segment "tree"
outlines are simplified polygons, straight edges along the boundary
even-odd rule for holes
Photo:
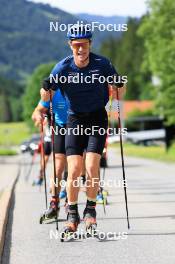
[[[158,77],[160,80],[160,84],[156,88],[155,96],[157,108],[159,112],[164,116],[167,125],[171,125],[175,124],[175,105],[174,107],[175,99],[175,35],[175,0],[148,0],[148,7],[149,13],[144,18],[139,30],[139,34],[143,38],[146,51],[145,56],[145,64],[152,73],[152,75]]]
[[[152,98],[151,91],[151,73],[147,70],[143,70],[141,66],[143,62],[144,48],[142,37],[138,36],[137,31],[141,22],[139,19],[133,18],[128,19],[128,31],[123,33],[120,39],[113,39],[111,38],[102,44],[101,49],[101,53],[107,56],[112,62],[116,67],[119,73],[127,76],[128,80],[128,87],[126,95],[126,99],[148,99]]]
[[[43,64],[37,67],[34,72],[29,79],[28,82],[25,93],[23,98],[24,118],[31,127],[33,124],[31,117],[32,113],[37,105],[40,98],[40,87],[41,89],[43,79],[49,76],[51,70],[55,64],[56,63],[52,63],[48,64]]]
[[[9,98],[6,93],[3,92],[0,97],[0,121],[4,122],[8,122],[12,121],[12,115],[11,106],[9,102]]]
[[[7,80],[7,79],[1,76],[0,77],[0,121],[2,122],[21,121],[22,117],[21,114],[22,104],[20,99],[21,99],[23,92],[24,88],[16,82],[11,80]]]

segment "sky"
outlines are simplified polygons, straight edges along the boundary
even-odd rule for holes
[[[70,13],[76,14],[79,13],[86,13],[99,15],[108,16],[116,15],[127,16],[132,16],[139,17],[143,15],[146,11],[146,7],[145,0],[73,0],[31,0],[34,2],[47,3],[51,5],[52,6],[57,7]]]

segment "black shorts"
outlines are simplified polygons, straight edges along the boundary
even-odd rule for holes
[[[63,127],[61,127],[57,125],[54,128],[55,132],[54,130],[54,149],[55,153],[60,154],[58,153],[62,154],[66,154],[65,147],[65,135],[64,133],[60,133],[60,129],[64,129],[62,130],[66,129],[66,128],[65,124]]]
[[[52,146],[51,142],[47,141],[44,141],[44,154],[50,156],[51,152],[52,152]]]
[[[108,120],[107,113],[105,109],[106,108],[104,108],[97,111],[89,113],[79,113],[73,114],[68,117],[67,128],[67,132],[65,141],[66,153],[67,156],[72,155],[83,155],[83,151],[97,153],[101,155],[103,151],[105,144],[107,134]]]

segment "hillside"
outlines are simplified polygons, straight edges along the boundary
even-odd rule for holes
[[[55,31],[50,32],[50,21],[58,22],[60,24],[71,24],[76,22],[81,19],[89,21],[97,21],[101,22],[105,20],[107,23],[107,20],[112,23],[124,23],[127,19],[123,17],[109,17],[93,16],[85,14],[81,14],[76,17],[57,8],[54,8],[49,5],[31,2],[24,0],[0,0],[0,17],[2,18],[0,21],[0,33],[1,37],[0,48],[0,76],[3,76],[8,79],[23,80],[27,76],[33,72],[34,68],[40,64],[58,60],[62,58],[70,53],[66,38],[66,31],[63,32],[59,31],[55,32]],[[104,39],[108,36],[109,32],[96,32],[94,43],[95,51],[99,48]],[[115,37],[119,36],[115,32]]]
[[[67,45],[65,46],[66,39],[65,36],[65,32],[57,31],[59,32],[50,32],[49,29],[50,21],[59,21],[59,23],[74,23],[78,20],[73,16],[59,9],[50,7],[49,5],[38,4],[21,0],[0,0],[0,17],[2,18],[0,21],[0,33],[1,37],[0,48],[0,74],[10,79],[21,79],[32,72],[35,67],[39,64],[44,63],[62,58],[70,52]]]
[[[107,16],[95,15],[84,13],[80,13],[75,16],[82,18],[80,19],[84,19],[88,21],[97,21],[101,23],[108,24],[123,24],[127,22],[127,17],[121,16]]]

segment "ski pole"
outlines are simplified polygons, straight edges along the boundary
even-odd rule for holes
[[[106,208],[104,200],[103,189],[103,188],[100,183],[100,192],[102,196],[103,206],[104,213],[106,216]],[[100,167],[99,170],[99,179],[100,177],[100,173],[101,175],[100,171]],[[103,172],[103,178],[104,176],[104,170]]]
[[[44,182],[45,196],[46,210],[48,206],[47,197],[47,190],[46,175],[46,169],[45,158],[44,143],[44,133],[43,122],[43,118],[42,118],[40,131],[41,139],[41,166],[42,176],[44,176]]]
[[[123,150],[123,146],[121,130],[121,125],[120,108],[119,97],[119,93],[118,89],[120,88],[115,89],[117,90],[117,104],[118,120],[118,124],[120,139],[120,147],[121,153],[122,169],[123,174],[124,188],[125,201],[126,209],[127,219],[128,229],[130,229],[129,216],[128,209],[127,192],[125,182],[126,184],[125,169],[124,157]]]
[[[57,195],[57,191],[56,186],[57,185],[56,180],[56,171],[55,156],[55,151],[54,136],[54,131],[53,133],[54,125],[53,110],[52,98],[52,94],[51,89],[49,89],[50,103],[50,108],[51,124],[51,128],[52,134],[51,132],[52,144],[52,148],[53,158],[53,162],[54,178],[54,193],[55,197]],[[58,230],[58,212],[56,211],[57,212],[56,219],[56,230]]]
[[[109,89],[109,104],[108,119],[108,129],[110,125],[111,110],[112,106],[112,92],[110,88]],[[104,187],[100,186],[100,190],[102,197],[103,202],[104,214],[106,214],[106,209],[104,201],[103,188]],[[107,133],[106,143],[106,147],[104,148],[106,148],[105,159],[107,154],[108,140],[109,134]],[[104,183],[106,169],[104,165],[103,169],[102,180]]]

